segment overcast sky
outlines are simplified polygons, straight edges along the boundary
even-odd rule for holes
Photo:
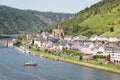
[[[72,13],[76,13],[86,8],[87,7],[89,7],[94,4],[102,0],[0,0],[0,5],[5,5],[16,8],[21,9],[28,9],[42,11],[49,12],[47,11],[57,12]]]

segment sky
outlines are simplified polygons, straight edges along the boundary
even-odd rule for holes
[[[4,5],[20,9],[26,9],[35,10],[47,12],[57,12],[72,13],[76,13],[86,8],[87,7],[89,7],[94,4],[102,0],[0,0],[0,5]]]

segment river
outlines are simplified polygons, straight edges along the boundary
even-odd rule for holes
[[[54,61],[50,59],[46,58],[42,58],[42,57],[30,54],[23,53],[14,48],[0,48],[0,80],[120,80],[120,75],[118,74],[108,72],[100,70],[94,69],[73,64],[60,61]],[[38,66],[30,67],[26,67],[25,68],[24,63],[29,61],[30,60],[34,61],[38,63]]]

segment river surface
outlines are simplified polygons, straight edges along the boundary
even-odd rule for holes
[[[0,80],[120,80],[120,74],[117,74],[104,71],[90,68],[86,67],[85,67],[78,65],[73,64],[60,61],[54,61],[50,59],[40,57],[35,55],[23,53],[14,48],[0,48]],[[24,64],[25,63],[31,60],[34,61],[38,63],[38,66],[32,67],[25,67]]]

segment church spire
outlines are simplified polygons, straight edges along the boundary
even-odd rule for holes
[[[58,24],[58,29],[60,29],[60,26]]]

